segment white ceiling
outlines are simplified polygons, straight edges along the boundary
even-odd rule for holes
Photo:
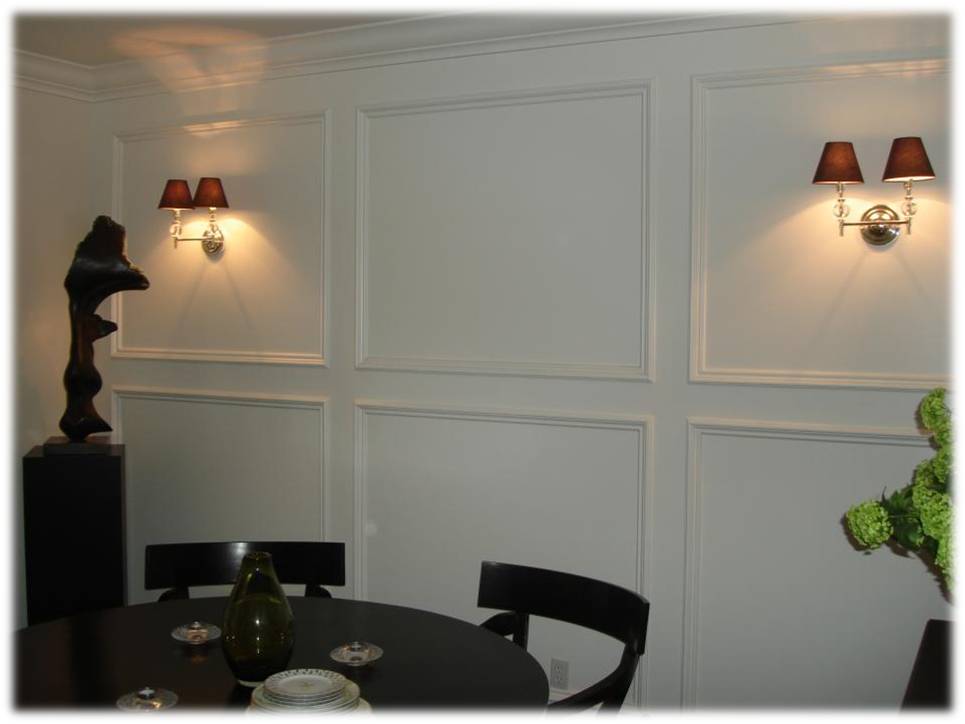
[[[147,55],[163,55],[190,49],[232,44],[289,35],[316,32],[416,16],[362,14],[210,16],[187,15],[129,16],[90,15],[86,16],[45,15],[23,15],[15,17],[15,48],[86,65],[101,65]]]

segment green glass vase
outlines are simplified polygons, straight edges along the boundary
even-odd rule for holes
[[[294,643],[294,618],[286,596],[277,578],[270,554],[266,552],[253,552],[245,555],[225,611],[222,629],[222,648],[228,664],[240,684],[252,687],[259,685],[267,677],[285,669],[291,656]]]

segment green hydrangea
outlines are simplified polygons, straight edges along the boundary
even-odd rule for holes
[[[951,586],[952,580],[953,546],[951,535],[950,533],[939,540],[937,552],[935,558],[935,562],[941,569],[948,585]]]
[[[938,451],[938,452],[931,461],[931,471],[935,478],[943,485],[947,484],[951,471],[951,448],[945,447]]]
[[[934,439],[939,448],[943,450],[951,448],[951,425],[946,425],[934,431]]]
[[[929,393],[921,402],[919,408],[919,415],[922,423],[925,428],[930,431],[936,431],[948,427],[949,413],[945,403],[946,390],[943,388],[937,388]]]
[[[924,533],[939,541],[951,535],[952,519],[952,512],[950,496],[946,493],[939,492],[935,490],[921,486],[914,486],[913,495],[913,502],[918,511]]]
[[[887,512],[878,502],[871,500],[856,505],[849,509],[846,515],[848,526],[853,536],[861,545],[873,549],[878,547],[892,535],[893,529]]]
[[[922,427],[929,431],[937,451],[931,459],[921,461],[914,470],[913,483],[894,491],[887,499],[883,493],[880,501],[871,500],[854,506],[845,514],[848,529],[859,544],[873,550],[891,538],[899,548],[911,551],[926,550],[934,554],[934,562],[941,570],[946,584],[950,589],[952,585],[953,543],[953,506],[950,494],[953,474],[952,433],[952,421],[946,402],[947,390],[938,387],[923,398],[917,411]]]
[[[914,475],[914,486],[921,487],[931,488],[936,486],[937,480],[932,468],[932,459],[922,461],[916,468]]]

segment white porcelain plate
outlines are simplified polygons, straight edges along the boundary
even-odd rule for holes
[[[263,689],[270,699],[305,703],[331,699],[338,695],[343,689],[348,679],[338,672],[323,669],[294,669],[276,673],[265,680]]]
[[[356,708],[360,693],[359,687],[353,682],[346,680],[340,696],[331,700],[307,704],[303,703],[282,703],[268,699],[265,695],[264,685],[260,685],[253,690],[252,694],[251,703],[257,708],[279,713],[312,712],[326,712],[344,711]]]
[[[328,693],[310,696],[289,696],[277,694],[263,687],[263,696],[268,700],[281,705],[296,706],[302,706],[320,704],[333,701],[339,698],[344,691],[343,687]]]
[[[347,713],[350,711],[365,713],[372,713],[372,706],[364,699],[360,698],[356,700],[354,708],[351,709],[341,710],[341,713]],[[262,708],[253,702],[246,708],[246,713],[259,715],[269,713],[276,713],[276,712]],[[281,713],[300,713],[298,710],[286,709]],[[311,710],[308,710],[303,713],[315,713]]]

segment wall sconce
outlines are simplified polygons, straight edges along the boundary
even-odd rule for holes
[[[918,136],[907,136],[893,140],[881,181],[905,184],[905,198],[901,205],[901,211],[905,218],[899,220],[897,211],[884,204],[877,204],[863,213],[860,221],[844,221],[851,211],[844,199],[844,186],[851,184],[863,184],[864,180],[852,145],[846,141],[830,141],[826,143],[811,184],[835,184],[838,189],[838,199],[835,203],[833,213],[838,221],[838,233],[844,237],[844,226],[861,226],[861,235],[867,243],[879,246],[895,240],[901,232],[900,226],[906,226],[911,236],[911,218],[919,209],[911,193],[912,181],[927,181],[936,177],[923,144]]]
[[[903,224],[911,235],[911,221],[918,209],[912,195],[912,185],[914,181],[930,180],[936,178],[920,137],[902,137],[893,140],[882,181],[904,183],[905,195],[901,208],[904,218],[899,220],[899,214],[884,203],[873,206],[865,211],[859,222],[845,222],[850,210],[844,199],[844,185],[864,183],[852,143],[839,141],[826,143],[811,183],[821,185],[836,184],[838,197],[832,214],[838,219],[839,233],[842,237],[846,226],[860,226],[863,239],[869,244],[882,245],[889,243],[899,236]]]
[[[179,241],[200,241],[204,251],[209,254],[215,254],[222,250],[224,245],[224,235],[216,222],[216,208],[229,208],[220,178],[208,177],[202,177],[192,198],[187,181],[183,179],[168,179],[157,208],[172,210],[173,220],[169,231],[176,249]],[[197,207],[209,207],[209,223],[202,236],[192,238],[182,237],[181,211],[193,209]]]

